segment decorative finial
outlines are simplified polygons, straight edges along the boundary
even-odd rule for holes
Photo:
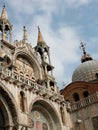
[[[3,8],[5,8],[5,4],[4,2]]]
[[[45,43],[41,32],[39,26],[37,26],[38,30],[38,39],[37,43],[43,44],[44,43]]]
[[[7,14],[6,7],[5,9],[5,4],[4,2],[3,9],[1,14],[1,18],[4,19],[8,19]]]
[[[40,32],[40,28],[41,27],[37,26],[38,28],[38,32]]]
[[[86,44],[82,42],[80,44],[80,48],[82,48],[83,52],[83,57],[82,55],[81,61],[82,63],[90,60],[94,60],[93,59],[90,54],[87,54],[85,50],[85,48]]]
[[[27,27],[23,26],[24,30],[26,30],[26,28]]]
[[[80,49],[81,47],[83,51],[83,54],[86,54],[85,48],[86,44],[81,41],[80,45]]]
[[[28,33],[26,27],[24,25],[23,30],[24,32],[23,39],[26,43],[28,39]]]

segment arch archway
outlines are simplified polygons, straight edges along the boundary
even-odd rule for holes
[[[49,103],[46,101],[39,99],[41,100],[37,100],[32,104],[31,111],[31,117],[33,121],[34,125],[32,130],[34,129],[39,130],[60,130],[61,128],[61,123],[58,115],[55,109],[52,105],[53,104]]]
[[[29,54],[22,50],[23,51],[19,50],[14,54],[13,60],[14,58],[13,65],[17,64],[16,63],[17,56],[18,57],[20,57],[28,61],[28,62],[31,66],[33,70],[34,68],[34,72],[36,80],[42,78],[41,75],[41,71],[40,66],[36,58],[32,53],[32,56],[29,52]]]
[[[18,122],[19,120],[17,108],[17,104],[13,96],[5,86],[1,83],[0,84],[0,113],[1,119],[3,123],[1,126],[0,130],[3,129],[1,130],[5,130],[11,126],[12,128],[12,125],[14,129],[18,129],[18,125],[19,123]]]
[[[5,130],[5,126],[6,126],[5,120],[3,112],[3,111],[0,107],[0,130]]]

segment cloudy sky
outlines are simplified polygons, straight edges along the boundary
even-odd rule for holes
[[[90,53],[94,59],[98,59],[98,54],[97,50],[98,44],[98,0],[0,0],[0,11],[2,11],[2,8],[5,2],[8,17],[10,21],[13,25],[13,41],[17,39],[21,40],[23,36],[23,26],[26,26],[27,29],[29,34],[28,41],[30,43],[32,43],[32,46],[35,46],[37,41],[37,26],[39,25],[43,36],[45,41],[50,48],[51,56],[51,60],[52,64],[55,68],[54,73],[58,85],[61,89],[63,87],[62,85],[63,81],[66,84],[70,83],[71,81],[72,74],[76,67],[81,63],[80,60],[82,55],[82,51],[79,47],[80,45],[80,41],[82,41],[86,43],[86,49],[87,53]]]

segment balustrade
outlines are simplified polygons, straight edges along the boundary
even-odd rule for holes
[[[72,105],[71,106],[71,111],[74,111],[82,108],[87,106],[88,105],[92,104],[96,102],[98,102],[98,92],[96,92],[96,93],[85,98],[81,99],[81,100],[76,102]]]
[[[37,84],[34,80],[30,79],[29,78],[24,76],[25,75],[19,74],[15,71],[13,70],[8,70],[10,69],[3,67],[1,64],[0,69],[0,74],[2,75],[1,78],[3,75],[3,79],[7,80],[11,80],[12,82],[18,84],[16,83],[20,84],[20,85],[25,87],[31,90],[33,89],[34,91],[40,93],[44,95],[48,95],[48,96],[53,98],[56,99],[62,100],[63,96],[62,96],[58,93],[49,89],[50,88],[46,88],[48,87],[44,85],[45,86]]]

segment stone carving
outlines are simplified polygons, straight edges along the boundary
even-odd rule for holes
[[[34,112],[34,116],[36,119],[40,119],[40,113],[37,111]]]
[[[34,127],[34,122],[31,118],[31,117],[28,116],[28,123],[30,127]]]
[[[34,70],[33,69],[27,61],[21,58],[18,58],[16,61],[16,71],[21,74],[22,74],[31,79],[34,78]]]
[[[14,45],[16,49],[21,49],[25,51],[25,50],[28,51],[29,54],[30,52],[34,54],[35,54],[35,51],[32,47],[30,42],[30,44],[26,43],[25,43],[22,41],[20,41],[16,40],[15,42],[14,40]]]

